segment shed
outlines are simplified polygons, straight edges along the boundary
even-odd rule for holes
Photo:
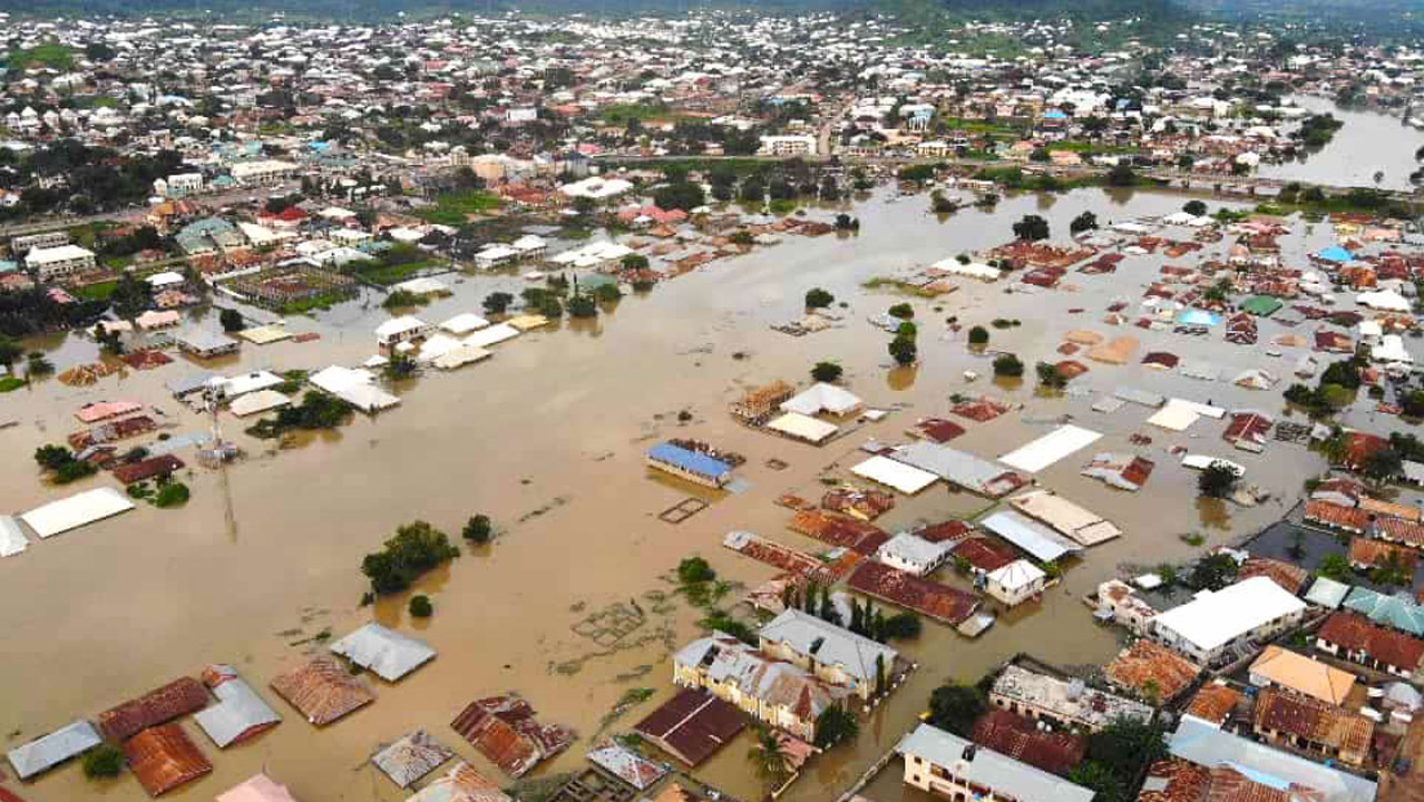
[[[768,422],[766,428],[791,438],[814,444],[823,443],[838,431],[839,427],[834,424],[797,412],[787,412]]]
[[[436,652],[424,642],[408,637],[376,623],[369,623],[330,645],[330,649],[333,653],[344,656],[355,664],[372,671],[388,682],[396,682],[436,656]]]

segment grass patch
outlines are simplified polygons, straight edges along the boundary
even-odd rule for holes
[[[328,310],[334,305],[349,299],[351,294],[335,291],[287,303],[276,309],[280,314],[287,315],[305,314],[317,310]]]
[[[439,259],[425,259],[411,262],[390,265],[375,261],[364,262],[356,268],[357,275],[364,280],[373,283],[387,286],[396,284],[412,278],[416,274],[427,270],[447,268],[447,264]]]
[[[459,226],[467,222],[470,215],[483,214],[500,207],[500,200],[496,195],[480,190],[472,190],[467,192],[451,193],[439,196],[434,205],[416,211],[416,215],[427,222],[451,226]]]
[[[6,393],[11,392],[20,388],[26,386],[26,382],[22,379],[12,376],[0,377],[0,393]]]
[[[604,121],[614,124],[622,125],[632,120],[643,122],[655,119],[676,117],[665,104],[640,104],[624,103],[622,104],[612,104],[604,108],[601,116]]]
[[[924,298],[932,298],[937,297],[939,293],[922,288],[901,280],[887,277],[872,277],[861,284],[864,289],[886,289]]]
[[[72,68],[75,61],[76,50],[57,43],[49,42],[27,50],[13,50],[5,57],[5,65],[14,70],[23,70],[34,67],[47,67],[59,70],[68,70]]]
[[[108,281],[90,284],[72,289],[73,294],[82,300],[89,301],[108,301],[118,285],[117,279]]]

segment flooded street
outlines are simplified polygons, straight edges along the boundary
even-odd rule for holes
[[[1334,186],[1371,187],[1408,192],[1413,189],[1408,176],[1422,165],[1415,160],[1415,153],[1424,143],[1424,131],[1406,125],[1400,116],[1377,111],[1354,110],[1339,107],[1331,100],[1315,96],[1298,95],[1288,98],[1312,113],[1321,114],[1329,113],[1345,123],[1324,147],[1301,161],[1291,161],[1281,164],[1263,164],[1258,170],[1262,176]],[[1384,173],[1378,184],[1373,177],[1378,170]]]
[[[1005,199],[993,213],[970,210],[942,219],[925,213],[929,200],[880,194],[853,210],[863,222],[859,235],[798,238],[709,266],[622,301],[595,322],[569,322],[501,344],[488,362],[412,381],[400,407],[282,451],[239,434],[249,458],[222,472],[191,471],[192,502],[177,511],[147,507],[40,543],[0,565],[0,624],[10,647],[0,668],[0,728],[9,747],[216,662],[233,663],[285,720],[249,745],[219,752],[190,721],[183,724],[215,765],[214,775],[166,798],[203,801],[263,768],[304,800],[401,800],[407,796],[365,762],[378,746],[422,727],[493,777],[503,777],[448,728],[453,715],[474,698],[517,689],[547,721],[573,726],[581,740],[534,776],[579,768],[603,719],[629,688],[653,688],[657,694],[610,725],[606,735],[626,729],[672,694],[670,652],[697,635],[700,612],[672,595],[671,571],[684,556],[702,554],[723,577],[751,587],[777,572],[720,547],[727,531],[741,528],[814,553],[822,545],[785,529],[791,513],[773,502],[787,492],[818,499],[823,475],[847,477],[866,438],[895,441],[918,417],[947,414],[951,394],[1006,396],[1027,408],[969,428],[952,446],[993,458],[1049,431],[1064,414],[1105,437],[1037,475],[1038,482],[1118,524],[1125,536],[1089,551],[1042,601],[1008,615],[975,642],[928,621],[919,641],[895,645],[922,667],[866,722],[858,741],[817,759],[783,799],[800,802],[831,800],[909,728],[935,686],[950,677],[967,681],[1020,650],[1061,665],[1102,663],[1118,649],[1117,632],[1097,627],[1078,598],[1128,566],[1152,566],[1196,553],[1178,537],[1199,530],[1215,546],[1278,519],[1323,462],[1300,446],[1274,442],[1260,455],[1232,451],[1220,437],[1226,422],[1205,420],[1180,435],[1144,426],[1148,409],[1131,404],[1108,416],[1089,410],[1097,395],[1124,386],[1240,409],[1281,410],[1280,388],[1259,393],[1229,384],[1238,371],[1261,366],[1288,381],[1299,347],[1272,359],[1263,352],[1285,325],[1265,319],[1257,349],[1223,344],[1219,328],[1202,339],[1102,323],[1113,299],[1129,301],[1129,318],[1162,264],[1196,264],[1224,252],[1230,238],[1181,259],[1129,255],[1114,275],[1068,274],[1058,290],[1006,295],[1004,285],[958,280],[958,291],[931,301],[862,288],[864,281],[1006,242],[1020,216],[1041,213],[1062,242],[1072,218],[1088,209],[1103,223],[1177,211],[1183,195],[1092,190]],[[376,619],[428,640],[440,656],[398,685],[381,685],[375,705],[319,731],[268,690],[268,681],[326,647],[312,639],[325,630],[338,637],[367,621],[359,563],[405,522],[424,518],[456,537],[466,518],[483,511],[501,532],[493,546],[470,550],[420,585],[437,609],[427,622],[407,622],[405,593],[377,604]],[[182,433],[205,430],[206,420],[174,401],[162,385],[196,366],[180,363],[72,389],[52,380],[0,397],[0,417],[21,423],[0,433],[5,509],[16,512],[112,480],[101,476],[62,490],[41,485],[29,453],[77,428],[72,412],[85,401],[124,398],[158,406]],[[725,409],[747,387],[780,378],[804,384],[812,363],[839,361],[849,390],[891,414],[819,449],[739,426]],[[323,335],[316,342],[252,346],[214,370],[312,368],[361,362],[374,351],[373,327],[387,315],[356,302],[289,326]],[[674,433],[746,455],[746,492],[716,495],[708,509],[675,526],[656,514],[700,490],[649,475],[642,452]],[[1362,149],[1351,136],[1375,116],[1336,112],[1348,121],[1333,144],[1298,169],[1331,171],[1328,181],[1367,184],[1377,166],[1403,181],[1420,137],[1391,118],[1378,118],[1395,138]],[[1136,337],[1141,344],[1124,367],[1097,363],[1061,397],[1035,396],[1031,365],[1049,359],[1069,328]],[[1238,461],[1275,497],[1257,508],[1197,507],[1195,476],[1166,451],[1175,444]],[[966,326],[1016,318],[1021,326],[992,330],[991,349],[1015,351],[1030,368],[1028,382],[1012,390],[991,384],[989,357],[973,354],[944,321],[954,315]],[[22,789],[31,802],[145,799],[133,777],[95,786],[69,765]],[[983,511],[989,503],[935,485],[876,522],[887,530]],[[1078,475],[1088,456],[1099,451],[1138,452],[1158,465],[1144,491],[1131,495]],[[913,303],[919,328],[920,366],[893,370],[885,334],[865,321],[901,299]],[[818,285],[847,303],[840,326],[796,339],[769,328],[801,315],[803,293]],[[744,735],[696,773],[743,799],[757,795]],[[573,631],[591,613],[635,601],[647,621],[611,648]],[[417,314],[433,322],[470,310],[492,289],[519,290],[518,278],[479,276]],[[1214,362],[1227,380],[1204,382],[1136,364],[1154,349]],[[1335,242],[1328,225],[1299,226],[1281,242],[1287,265],[1305,267],[1304,254]],[[73,337],[49,344],[59,370],[95,357],[92,343]],[[874,785],[878,802],[903,799],[894,762]],[[1399,422],[1353,411],[1345,423],[1386,433]],[[1349,151],[1380,153],[1390,164],[1346,164]],[[1151,446],[1130,445],[1133,433],[1151,434]],[[223,414],[229,435],[247,425]]]

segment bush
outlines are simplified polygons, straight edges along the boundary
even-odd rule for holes
[[[1039,362],[1036,366],[1037,375],[1040,386],[1052,389],[1061,389],[1067,385],[1069,379],[1055,363]]]
[[[805,293],[805,307],[808,309],[814,309],[828,307],[835,301],[834,296],[826,290],[819,288],[813,288]]]
[[[596,300],[605,303],[610,303],[618,301],[622,298],[622,292],[616,284],[609,283],[598,286],[593,293]]]
[[[486,296],[482,304],[485,311],[492,314],[501,314],[505,312],[513,301],[515,297],[511,294],[506,292],[493,292]]]
[[[811,370],[811,375],[814,380],[818,382],[836,382],[843,374],[843,369],[841,365],[831,362],[823,361],[815,364]]]
[[[424,595],[416,595],[411,598],[408,605],[408,612],[414,618],[428,618],[433,615],[433,606],[428,596]]]
[[[476,544],[484,544],[489,542],[494,534],[491,519],[485,514],[476,514],[469,519],[462,530],[462,535],[464,539]]]
[[[83,770],[85,777],[89,779],[111,778],[119,776],[125,761],[125,755],[119,748],[108,743],[102,743],[85,753],[83,759]]]
[[[682,559],[677,568],[677,575],[680,582],[685,585],[695,584],[714,580],[717,575],[706,560],[698,556]]]
[[[152,503],[159,508],[169,508],[186,504],[190,497],[190,490],[184,483],[176,481],[169,481],[162,484],[153,496]]]
[[[985,345],[989,342],[990,336],[988,330],[981,326],[976,325],[969,330],[968,337],[968,342],[972,345],[980,346]]]
[[[887,640],[905,640],[918,638],[922,631],[922,623],[919,617],[911,612],[901,612],[884,619],[879,633]]]
[[[1192,200],[1183,205],[1183,211],[1194,216],[1200,217],[1207,215],[1207,207],[1206,203],[1200,200]]]
[[[598,312],[596,304],[592,297],[585,294],[578,294],[568,300],[567,307],[568,311],[571,317],[578,318],[591,318],[596,317]]]
[[[903,302],[891,306],[887,313],[891,316],[905,320],[912,319],[914,315],[913,307],[908,303]]]
[[[1231,494],[1237,484],[1237,477],[1234,470],[1219,462],[1210,465],[1198,475],[1198,490],[1201,495],[1211,498],[1223,498]]]
[[[994,376],[1016,378],[1022,376],[1025,368],[1023,363],[1016,355],[1007,352],[996,357],[993,363]]]

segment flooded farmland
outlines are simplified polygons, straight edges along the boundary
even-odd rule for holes
[[[896,440],[917,417],[947,413],[950,395],[991,393],[1026,405],[1023,410],[970,428],[953,446],[993,458],[1048,432],[1062,415],[1105,435],[1090,450],[1140,453],[1158,463],[1147,489],[1130,495],[1081,476],[1082,452],[1037,473],[1037,481],[1118,524],[1125,536],[1090,550],[1042,600],[1003,618],[975,642],[928,622],[920,640],[896,645],[921,668],[863,724],[860,740],[817,759],[783,798],[797,802],[832,799],[902,736],[944,678],[970,680],[1020,650],[1062,665],[1101,664],[1119,648],[1116,632],[1098,627],[1077,599],[1128,566],[1152,566],[1197,552],[1178,537],[1198,530],[1211,546],[1261,528],[1282,515],[1323,462],[1300,446],[1273,442],[1262,455],[1232,453],[1212,420],[1175,435],[1143,426],[1147,410],[1132,404],[1108,416],[1089,409],[1096,396],[1124,385],[1227,407],[1281,412],[1281,395],[1145,369],[1136,361],[1154,349],[1216,363],[1227,377],[1256,366],[1286,377],[1303,348],[1268,357],[1263,346],[1286,326],[1263,320],[1260,349],[1148,330],[1116,331],[1101,319],[1115,299],[1135,305],[1164,262],[1193,265],[1220,254],[1230,239],[1184,257],[1128,256],[1113,275],[1068,274],[1060,288],[1031,295],[962,279],[956,292],[929,301],[863,288],[864,281],[1003,243],[1024,213],[1044,215],[1061,241],[1072,218],[1088,209],[1103,222],[1171,213],[1187,199],[1181,195],[1093,190],[1005,199],[993,212],[967,210],[941,219],[926,213],[927,200],[880,193],[853,209],[863,224],[858,234],[797,238],[678,277],[590,322],[572,321],[507,342],[484,364],[410,381],[399,408],[280,450],[238,434],[248,458],[222,472],[192,471],[193,501],[176,511],[147,507],[32,546],[22,557],[0,561],[0,608],[7,644],[45,643],[45,648],[10,648],[0,669],[0,726],[12,746],[215,662],[233,663],[284,717],[284,724],[250,744],[218,753],[186,722],[215,765],[214,777],[171,794],[176,800],[204,800],[262,768],[284,780],[299,799],[396,800],[406,797],[365,762],[380,745],[422,726],[492,776],[501,776],[447,727],[471,699],[516,689],[548,720],[573,726],[582,740],[535,776],[576,769],[602,722],[629,688],[657,690],[605,731],[625,729],[672,694],[670,652],[697,635],[699,612],[673,595],[672,569],[689,554],[705,556],[722,577],[751,587],[776,571],[720,547],[727,531],[741,528],[814,552],[821,546],[786,529],[790,513],[773,502],[785,492],[817,497],[823,476],[846,477],[865,439]],[[426,621],[406,621],[406,593],[378,603],[375,618],[427,640],[440,656],[398,685],[381,685],[376,703],[327,729],[314,729],[265,688],[271,678],[324,648],[321,633],[344,634],[370,619],[359,562],[403,523],[422,518],[453,534],[477,511],[491,515],[501,534],[492,546],[471,549],[411,591],[431,595],[437,613]],[[9,509],[24,510],[63,494],[39,482],[27,454],[73,430],[73,409],[96,399],[132,399],[161,408],[177,433],[205,430],[206,420],[172,400],[163,384],[197,366],[180,363],[72,389],[50,380],[0,398],[0,418],[20,422],[0,434],[8,459],[0,469]],[[828,358],[844,365],[846,387],[889,415],[818,449],[735,424],[725,407],[746,388],[780,378],[804,383],[811,364]],[[1028,364],[1051,357],[1070,328],[1138,337],[1140,346],[1124,367],[1097,363],[1061,397],[1039,397],[1030,382],[1011,388],[989,383],[989,357],[972,352],[947,318],[969,325],[1004,317],[1021,325],[992,331],[991,349],[1016,352]],[[290,324],[321,339],[251,347],[214,370],[316,368],[361,362],[374,351],[372,329],[387,315],[358,301]],[[659,438],[690,436],[746,456],[744,492],[716,495],[706,510],[675,526],[656,515],[701,489],[649,475],[642,453]],[[1273,498],[1256,508],[1197,504],[1195,478],[1167,449],[1176,445],[1237,460]],[[983,510],[988,502],[935,485],[876,522],[888,531]],[[27,799],[48,802],[95,796],[123,802],[145,798],[131,777],[94,787],[71,765],[25,788]],[[920,365],[895,369],[885,349],[889,336],[865,321],[901,299],[911,301],[919,327]],[[756,796],[745,733],[697,774],[743,799]],[[836,295],[841,325],[801,338],[769,328],[801,314],[803,293],[815,285]],[[420,315],[430,321],[473,310],[491,289],[519,290],[517,277],[469,277]],[[641,623],[612,643],[580,634],[581,621],[621,604],[640,610]],[[1305,267],[1304,254],[1335,243],[1328,224],[1297,224],[1281,242],[1287,264]],[[93,344],[74,336],[46,344],[59,369],[95,358]],[[1360,410],[1345,417],[1350,425],[1386,433],[1396,422]],[[875,799],[901,799],[898,782],[877,781]],[[1151,433],[1151,445],[1131,444],[1135,433]]]

